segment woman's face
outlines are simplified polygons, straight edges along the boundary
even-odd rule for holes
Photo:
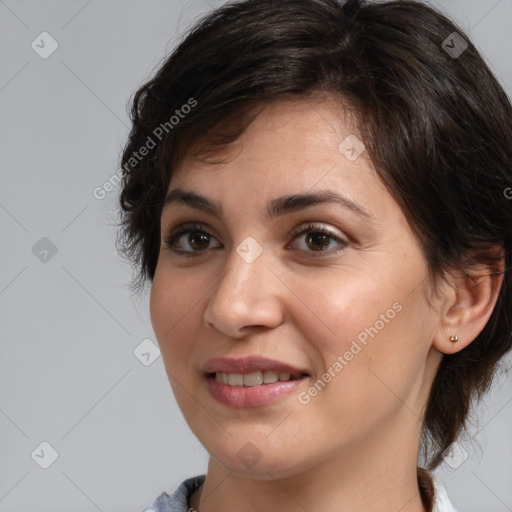
[[[150,299],[151,319],[175,397],[187,423],[214,459],[228,470],[261,478],[292,475],[328,461],[365,461],[376,452],[410,450],[415,462],[422,410],[437,361],[430,343],[439,322],[437,311],[427,306],[424,290],[427,267],[421,250],[400,208],[378,178],[360,142],[346,113],[333,103],[290,101],[267,106],[233,147],[222,164],[205,164],[186,159],[170,180],[169,191],[179,189],[204,196],[223,211],[218,215],[178,200],[167,202],[161,218],[161,247]],[[298,201],[277,201],[270,217],[269,206],[283,195],[334,193],[343,199],[306,204]],[[266,366],[236,360],[233,365],[215,365],[214,358],[244,359],[253,356],[271,359]],[[183,223],[195,223],[190,232],[175,237],[171,247],[165,242]],[[279,376],[286,381],[284,364],[298,370],[298,380],[272,383]]]

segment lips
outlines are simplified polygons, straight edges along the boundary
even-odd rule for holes
[[[245,358],[232,358],[226,357],[210,359],[204,364],[203,369],[207,376],[214,376],[215,373],[220,372],[227,374],[247,374],[255,372],[259,372],[272,371],[284,374],[289,373],[292,377],[297,379],[309,375],[307,371],[277,360],[256,356],[250,356]]]
[[[306,386],[310,377],[308,371],[277,360],[254,356],[239,359],[226,357],[211,359],[206,362],[203,367],[206,387],[213,398],[218,402],[231,408],[241,408],[269,406],[274,403],[285,399]]]

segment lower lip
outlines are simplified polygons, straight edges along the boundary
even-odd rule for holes
[[[269,404],[290,393],[297,390],[306,381],[306,377],[294,380],[284,382],[278,381],[274,383],[267,384],[251,387],[231,386],[218,381],[213,377],[207,376],[206,378],[209,391],[213,398],[223,404],[234,408],[255,407]]]

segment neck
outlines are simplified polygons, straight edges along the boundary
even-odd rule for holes
[[[191,500],[190,505],[199,512],[233,512],[242,510],[249,512],[261,511],[276,512],[284,510],[291,512],[303,512],[307,510],[337,510],[345,512],[363,511],[368,512],[428,512],[423,504],[418,486],[417,455],[419,446],[420,426],[416,421],[405,421],[403,416],[397,424],[408,427],[387,429],[388,435],[378,431],[363,443],[358,443],[357,449],[346,448],[313,466],[297,471],[291,468],[288,473],[261,466],[259,473],[252,469],[250,473],[227,469],[211,457],[205,482]]]

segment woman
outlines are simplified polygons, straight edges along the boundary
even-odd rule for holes
[[[446,512],[454,510],[439,480],[431,473],[443,460],[464,427],[471,401],[488,389],[499,360],[511,347],[511,298],[512,202],[506,194],[512,183],[512,107],[506,95],[466,35],[442,14],[419,2],[405,1],[371,4],[349,0],[244,0],[220,7],[197,24],[149,82],[136,93],[133,105],[133,127],[122,158],[123,173],[121,250],[139,266],[138,286],[151,281],[150,314],[173,392],[186,421],[211,456],[206,474],[186,479],[171,497],[164,492],[148,510],[205,512],[307,510]],[[418,468],[418,455],[426,462]]]

